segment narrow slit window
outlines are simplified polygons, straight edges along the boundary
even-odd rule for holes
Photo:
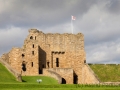
[[[34,51],[32,51],[32,55],[34,55]]]
[[[84,63],[86,63],[86,60],[84,60]]]
[[[33,62],[31,62],[31,67],[33,67]]]
[[[33,43],[33,47],[34,49],[34,45]]]
[[[35,39],[36,41],[36,37],[35,35]]]
[[[59,58],[56,58],[56,67],[59,67]]]

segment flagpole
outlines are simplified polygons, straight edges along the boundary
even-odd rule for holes
[[[72,14],[71,17],[71,29],[73,35],[73,25],[72,18]]]

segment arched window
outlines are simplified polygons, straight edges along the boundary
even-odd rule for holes
[[[33,36],[30,36],[30,39],[33,39]]]
[[[22,70],[25,71],[26,71],[26,62],[24,60],[22,63]]]

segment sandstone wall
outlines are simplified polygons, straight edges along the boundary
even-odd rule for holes
[[[1,57],[5,62],[9,63],[9,53],[4,53]]]
[[[58,82],[60,85],[62,82],[62,77],[57,73],[48,69],[43,69],[43,75],[48,76],[55,78]]]
[[[68,84],[73,84],[73,69],[67,68],[52,68],[48,70],[51,71],[58,73],[62,78],[62,82]]]
[[[99,84],[100,82],[96,75],[95,74],[90,67],[86,64],[82,67],[82,81],[81,79],[83,85],[84,84]]]

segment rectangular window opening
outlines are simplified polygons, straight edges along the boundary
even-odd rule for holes
[[[33,43],[33,47],[34,49],[34,45]]]
[[[33,67],[33,62],[31,62],[31,67]]]
[[[32,55],[34,55],[34,51],[32,51]]]
[[[59,58],[56,58],[56,67],[59,67]]]

